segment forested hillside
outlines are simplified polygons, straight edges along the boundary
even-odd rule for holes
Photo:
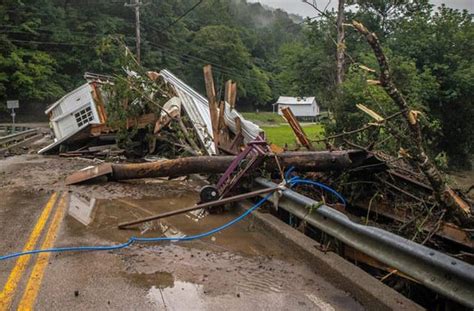
[[[333,111],[333,117],[327,126],[327,133],[357,128],[371,119],[355,107],[359,102],[387,116],[396,110],[390,99],[379,86],[366,82],[377,78],[363,67],[377,69],[375,57],[364,39],[349,24],[352,19],[359,20],[377,34],[391,63],[395,81],[411,105],[421,112],[422,127],[430,151],[440,164],[468,165],[473,150],[474,118],[474,28],[471,14],[443,7],[436,9],[426,1],[348,1],[343,9],[346,22],[344,42],[338,46],[344,49],[343,80],[338,84],[336,76],[336,52],[337,48],[336,11],[318,12],[308,4],[308,12],[314,12],[314,18],[304,20],[280,10],[270,10],[257,3],[248,3],[244,0],[149,0],[141,7],[142,65],[149,69],[168,68],[199,90],[203,91],[202,65],[212,64],[218,89],[227,78],[238,82],[238,103],[241,108],[249,110],[256,108],[270,110],[272,101],[280,95],[315,95],[322,106]],[[85,71],[108,74],[120,72],[118,38],[135,51],[135,17],[132,8],[124,6],[124,1],[96,0],[71,1],[67,0],[4,0],[0,6],[0,100],[17,97],[23,102],[42,104],[50,103],[83,82],[82,77]],[[361,143],[373,141],[375,135],[390,135],[380,131],[376,133],[368,131],[359,135],[355,141]],[[385,148],[396,152],[401,144],[386,137]]]
[[[243,1],[217,0],[159,0],[149,1],[141,8],[142,52],[142,64],[149,69],[168,68],[194,86],[202,86],[202,66],[211,62],[217,75],[216,80],[231,78],[239,82],[239,98],[244,103],[252,105],[264,105],[278,94],[273,82],[273,73],[275,69],[275,60],[282,44],[293,42],[299,38],[301,27],[295,24],[288,14],[280,10],[270,11],[257,4],[250,4]],[[3,96],[18,97],[23,101],[49,102],[81,83],[84,72],[112,73],[120,70],[117,47],[113,38],[119,37],[134,50],[135,44],[135,15],[132,9],[124,6],[124,2],[107,0],[75,1],[55,0],[25,1],[7,0],[0,7],[0,91]]]

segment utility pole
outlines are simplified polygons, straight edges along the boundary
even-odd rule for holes
[[[140,49],[141,45],[140,22],[140,6],[144,5],[143,4],[140,0],[131,0],[129,0],[134,2],[132,3],[126,3],[125,6],[127,7],[131,7],[135,9],[135,22],[136,32],[136,55],[138,63],[140,64],[141,60],[141,53]]]

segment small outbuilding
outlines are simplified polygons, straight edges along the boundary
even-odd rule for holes
[[[94,90],[94,85],[89,83],[85,83],[73,91],[67,94],[49,107],[45,112],[50,118],[50,125],[54,133],[55,138],[52,144],[40,150],[39,153],[44,153],[58,146],[63,142],[71,138],[87,128],[89,125],[102,123],[100,112],[93,98]]]
[[[282,108],[289,107],[293,113],[298,119],[315,121],[320,113],[320,108],[316,101],[315,97],[296,97],[280,96],[277,102],[273,106],[273,111],[279,113],[277,114],[282,115],[281,110]]]

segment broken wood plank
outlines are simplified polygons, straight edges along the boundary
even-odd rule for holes
[[[157,117],[156,117],[155,113],[148,113],[150,114],[145,114],[138,117],[134,118],[127,119],[127,127],[128,129],[134,127],[141,129],[146,127],[148,125],[153,125],[156,121]]]
[[[94,146],[88,147],[88,151],[93,152],[103,151],[107,149],[111,150],[112,149],[118,149],[118,148],[117,144],[107,144],[109,145],[104,145]]]
[[[219,138],[218,142],[219,146],[224,145],[222,146],[226,146],[230,144],[229,130],[225,122],[225,117],[224,119],[225,111],[225,102],[221,101],[219,108],[218,124]]]
[[[226,82],[225,91],[225,100],[229,105],[231,110],[234,109],[235,109],[236,98],[237,92],[237,84],[231,80],[229,80]]]
[[[403,273],[393,268],[386,265],[378,260],[363,253],[349,246],[344,245],[344,257],[349,258],[357,263],[363,263],[372,267],[389,272],[410,280],[414,282],[418,283],[418,281]]]
[[[106,163],[96,166],[88,167],[78,171],[68,176],[65,181],[66,185],[70,185],[79,183],[97,178],[103,176],[111,175],[113,172],[112,164],[108,163]]]
[[[183,118],[178,118],[177,120],[180,128],[184,135],[186,140],[190,146],[197,154],[201,155],[202,153],[201,149],[199,147],[190,134],[182,119]]]
[[[311,143],[300,124],[299,123],[289,107],[285,107],[281,109],[281,110],[285,119],[286,119],[292,129],[294,133],[301,145],[302,145],[309,150],[314,150],[314,148]]]
[[[232,141],[228,141],[227,143],[220,146],[219,148],[226,152],[226,153],[235,155],[239,153],[244,142],[244,137],[242,133],[242,129],[241,120],[239,117],[235,117],[236,131],[235,135]]]
[[[434,234],[435,236],[470,248],[474,248],[474,241],[470,238],[470,234],[461,228],[451,223],[441,222],[438,230]],[[379,215],[400,223],[408,223],[413,216],[408,214],[409,210],[403,209],[397,209],[390,206],[382,201],[372,205],[370,212],[372,214]],[[368,200],[355,202],[354,206],[362,210],[367,211],[370,204]],[[432,225],[428,224],[419,229],[428,234],[434,229]]]
[[[219,131],[218,120],[218,111],[216,95],[211,65],[207,65],[203,67],[205,84],[207,97],[209,102],[209,108],[211,119],[212,126],[213,136],[216,152],[218,154]]]

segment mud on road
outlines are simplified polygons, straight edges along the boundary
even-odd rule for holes
[[[363,308],[350,294],[337,288],[318,274],[317,267],[310,266],[286,250],[286,246],[274,236],[260,230],[252,221],[247,219],[224,231],[196,241],[183,243],[139,244],[118,251],[55,253],[49,256],[32,304],[38,309],[54,310],[58,309],[79,310],[91,309],[210,310],[275,310],[286,309],[309,310],[358,310]],[[238,216],[234,210],[215,215],[191,213],[145,224],[129,230],[117,230],[117,223],[192,205],[197,201],[199,188],[203,185],[201,180],[176,180],[154,179],[129,182],[112,182],[73,186],[65,186],[64,179],[69,173],[97,163],[86,159],[36,155],[32,152],[0,159],[0,187],[3,191],[0,206],[0,233],[4,238],[0,243],[1,255],[22,250],[51,194],[67,194],[68,203],[54,242],[54,247],[85,245],[109,245],[126,242],[131,236],[180,236],[199,233],[212,229]],[[11,296],[10,306],[14,308],[25,303],[26,290],[35,280],[33,271],[38,263],[37,255],[31,257]],[[0,284],[5,285],[10,279],[18,261],[14,259],[3,262],[0,268]],[[40,247],[44,237],[40,237],[35,247]],[[44,228],[51,227],[50,219]]]

